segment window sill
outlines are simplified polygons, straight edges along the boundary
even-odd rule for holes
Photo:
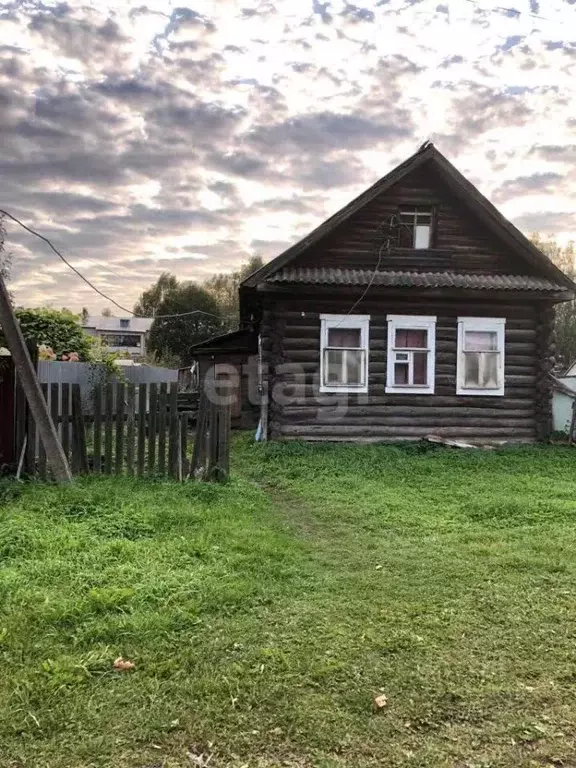
[[[467,388],[458,387],[456,392],[457,396],[480,396],[485,397],[504,396],[505,392],[503,387],[499,389],[489,389]]]
[[[368,386],[334,386],[320,385],[319,390],[320,393],[327,393],[358,394],[368,394]]]
[[[385,386],[385,393],[396,394],[404,394],[408,395],[415,394],[421,395],[423,394],[434,395],[434,387],[403,386],[405,387],[395,386]]]

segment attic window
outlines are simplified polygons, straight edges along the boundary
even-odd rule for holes
[[[130,326],[130,319],[126,319],[122,318],[120,320],[120,327],[123,328],[129,328]]]
[[[398,246],[402,248],[419,249],[427,249],[431,247],[432,236],[433,210],[431,207],[419,206],[407,206],[400,208],[398,214],[399,218],[398,227]]]

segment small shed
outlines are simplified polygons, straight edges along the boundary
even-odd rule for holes
[[[573,404],[576,397],[576,375],[558,378],[551,375],[553,391],[553,428],[555,432],[560,432],[569,433],[572,418]]]
[[[232,397],[232,427],[244,429],[256,428],[260,414],[260,402],[258,368],[258,335],[252,327],[247,327],[218,336],[192,346],[190,350],[191,356],[198,364],[198,378],[200,389],[204,387],[206,375],[213,369],[215,375],[220,381],[228,379],[230,396]]]

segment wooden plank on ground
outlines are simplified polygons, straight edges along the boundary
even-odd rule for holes
[[[99,383],[94,390],[94,416],[93,439],[93,446],[94,456],[93,469],[96,474],[100,473],[102,469],[102,396],[103,392],[102,387]]]
[[[127,406],[127,450],[126,455],[127,475],[134,475],[134,460],[135,438],[135,388],[134,384],[128,384],[126,396]]]
[[[72,412],[72,455],[73,473],[86,474],[88,470],[87,448],[84,417],[82,411],[80,384],[74,383],[71,390]]]
[[[105,388],[104,421],[104,473],[108,474],[112,474],[113,458],[113,418],[114,396],[114,383],[106,383]]]
[[[167,383],[161,383],[159,391],[158,408],[158,472],[163,475],[166,469],[166,435],[167,413]]]
[[[168,467],[169,475],[174,478],[178,478],[178,418],[177,395],[177,382],[171,382],[169,392],[169,426]]]
[[[123,383],[118,383],[116,390],[116,430],[115,453],[115,474],[120,475],[123,473],[124,456],[124,428],[125,406],[125,387]]]
[[[144,473],[145,461],[146,435],[146,410],[147,406],[146,397],[147,384],[140,384],[138,388],[138,443],[137,466],[137,473],[140,478]]]
[[[149,426],[148,433],[148,472],[152,473],[155,467],[156,445],[157,422],[158,400],[158,385],[152,382],[149,386],[149,413],[148,422]]]

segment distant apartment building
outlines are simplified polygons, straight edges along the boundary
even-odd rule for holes
[[[82,324],[86,332],[90,335],[99,337],[112,351],[126,354],[135,359],[142,357],[146,354],[146,338],[154,320],[146,318],[128,317],[88,316]]]

